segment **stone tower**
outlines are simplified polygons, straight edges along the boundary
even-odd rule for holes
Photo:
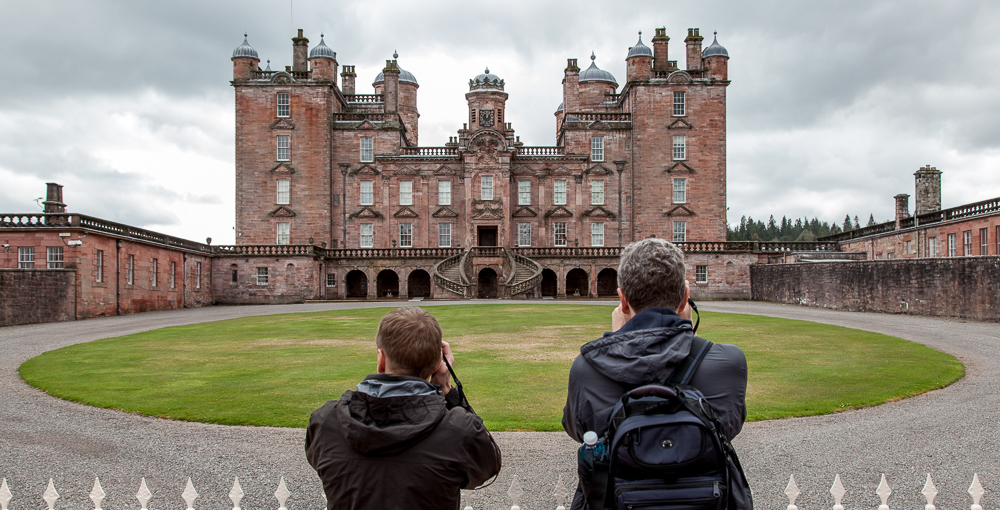
[[[914,215],[918,216],[924,213],[941,210],[941,172],[928,164],[915,172],[915,210]]]

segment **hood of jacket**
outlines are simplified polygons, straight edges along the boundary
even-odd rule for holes
[[[389,374],[372,374],[360,383],[357,390],[345,392],[336,406],[336,410],[341,434],[352,448],[359,453],[367,455],[391,455],[406,449],[428,436],[446,415],[446,404],[443,396],[429,383],[416,377],[400,376]]]
[[[666,308],[649,308],[634,316],[617,332],[607,333],[601,338],[583,345],[580,350],[583,358],[601,374],[624,386],[635,386],[654,383],[664,384],[673,372],[689,353],[694,336],[691,322],[678,316],[675,312]]]

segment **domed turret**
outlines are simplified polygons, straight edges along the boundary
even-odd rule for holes
[[[470,91],[475,90],[495,90],[504,91],[504,80],[493,74],[492,75],[487,67],[483,73],[470,80]]]
[[[336,53],[329,47],[325,43],[324,36],[321,32],[321,40],[309,53],[309,59],[318,58],[326,58],[336,60]]]
[[[249,45],[247,34],[245,32],[243,43],[234,50],[231,60],[233,63],[233,80],[246,80],[254,78],[254,72],[259,70],[258,65],[260,61],[258,54],[254,48]]]
[[[311,79],[319,81],[331,81],[336,83],[338,64],[335,52],[325,44],[324,36],[321,32],[321,41],[313,48],[308,52],[311,75]]]
[[[419,85],[414,75],[408,71],[404,70],[400,66],[399,71],[400,72],[399,79],[400,83],[410,83],[415,85]],[[385,79],[384,77],[384,73],[380,71],[371,85],[378,87],[379,84],[384,84]],[[394,59],[398,59],[398,52],[394,52],[393,57]]]
[[[708,71],[710,77],[721,80],[728,80],[728,62],[729,58],[728,51],[717,42],[717,32],[715,32],[715,36],[712,44],[704,50],[702,54],[704,66]]]
[[[639,39],[635,46],[631,47],[626,59],[627,63],[627,81],[637,81],[649,80],[652,75],[652,67],[654,59],[654,54],[653,50],[643,44],[641,38],[641,30],[639,33]]]
[[[244,40],[242,44],[233,51],[232,59],[241,58],[250,58],[257,59],[259,62],[259,57],[257,51],[253,47],[249,45],[248,40],[248,36],[245,32],[244,36]]]
[[[591,66],[587,69],[581,72],[579,80],[581,82],[594,81],[614,83],[617,87],[617,82],[612,74],[607,71],[599,69],[596,65],[596,55],[592,52],[591,58],[592,62]]]
[[[722,46],[718,43],[717,38],[717,30],[714,34],[713,43],[702,51],[702,58],[706,58],[714,56],[720,56],[724,57],[729,58],[728,51]]]
[[[557,114],[560,113],[564,111],[564,104],[562,101],[557,108],[558,109],[554,112]]]
[[[648,46],[644,45],[641,39],[641,30],[639,33],[639,38],[637,44],[630,49],[626,59],[642,56],[652,58],[654,55],[652,50]]]

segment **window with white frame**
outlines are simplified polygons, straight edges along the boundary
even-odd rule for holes
[[[686,242],[686,222],[682,221],[674,221],[673,224],[673,242]]]
[[[526,206],[531,204],[531,181],[518,181],[518,205]]]
[[[686,203],[686,178],[673,178],[673,203],[677,204],[681,204]]]
[[[360,181],[360,205],[373,205],[373,181],[365,180]]]
[[[373,137],[360,137],[360,162],[374,162],[373,141]]]
[[[908,254],[907,255],[912,253],[912,240],[907,240],[909,241],[905,241],[905,245],[904,254]]]
[[[696,283],[708,283],[708,265],[696,265]]]
[[[128,285],[134,285],[135,262],[134,255],[129,254],[127,258],[126,273],[126,279]]]
[[[195,280],[196,286],[195,284],[196,289],[201,289],[202,267],[202,262],[195,262],[195,270],[196,276]]]
[[[400,196],[399,201],[400,205],[413,205],[413,181],[400,181],[399,186]]]
[[[276,140],[277,148],[276,161],[290,161],[290,135],[277,135]]]
[[[563,222],[556,222],[553,224],[554,240],[554,246],[567,246],[567,223]]]
[[[963,256],[969,256],[973,255],[972,250],[972,230],[968,230],[963,232]]]
[[[412,223],[399,223],[399,243],[400,247],[412,247],[413,239],[413,227]]]
[[[360,248],[372,248],[374,243],[373,242],[373,223],[360,223]]]
[[[158,259],[154,258],[153,257],[151,266],[152,280],[152,286],[154,287],[158,286]]]
[[[451,205],[451,181],[443,180],[438,182],[438,205]]]
[[[567,201],[567,180],[554,180],[554,205],[566,205]]]
[[[591,161],[596,162],[600,162],[604,161],[604,137],[592,137],[591,157]]]
[[[96,282],[99,283],[103,282],[104,270],[104,250],[97,250],[95,259],[96,269]]]
[[[259,286],[264,286],[268,285],[268,267],[256,267],[256,284]]]
[[[527,247],[531,246],[531,223],[521,222],[523,223],[518,223],[518,246],[523,247]]]
[[[451,231],[452,233],[452,224],[448,223],[438,223],[438,236],[439,240],[438,243],[439,247],[446,248],[452,246]]]
[[[601,180],[595,180],[591,181],[591,185],[592,205],[603,205],[604,201],[605,181]]]
[[[283,93],[279,92],[277,95],[277,117],[290,117],[290,93]]]
[[[673,160],[686,160],[686,135],[673,135]]]
[[[60,269],[64,268],[63,247],[61,246],[54,247],[47,247],[47,269]]]
[[[936,257],[938,252],[938,241],[937,237],[929,237],[928,240],[928,257]]]
[[[481,200],[493,200],[494,193],[493,180],[493,176],[487,176],[485,175],[481,177]]]
[[[685,92],[681,91],[673,91],[673,116],[686,116],[686,103]]]
[[[280,179],[276,181],[276,203],[280,205],[286,205],[290,203],[290,179]]]
[[[980,255],[988,255],[988,228],[980,228]]]
[[[326,287],[336,287],[336,281],[337,281],[335,273],[327,273],[326,276]]]
[[[169,282],[170,288],[176,288],[176,282],[175,278],[176,274],[176,264],[175,260],[170,262],[170,267]]]
[[[957,235],[954,233],[948,233],[947,236],[947,257],[955,257],[957,253]]]
[[[599,247],[604,245],[604,231],[605,223],[591,223],[591,246]]]
[[[35,258],[34,247],[18,247],[18,269],[33,269]]]
[[[276,244],[281,245],[286,245],[290,244],[290,223],[286,222],[280,222],[276,224]]]

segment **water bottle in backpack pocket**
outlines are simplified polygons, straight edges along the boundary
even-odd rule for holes
[[[595,432],[589,431],[584,434],[584,442],[578,450],[578,475],[584,495],[587,501],[593,501],[598,505],[603,505],[607,483],[609,466],[606,451],[606,443],[603,438],[599,438]],[[590,508],[602,508],[592,504]]]

